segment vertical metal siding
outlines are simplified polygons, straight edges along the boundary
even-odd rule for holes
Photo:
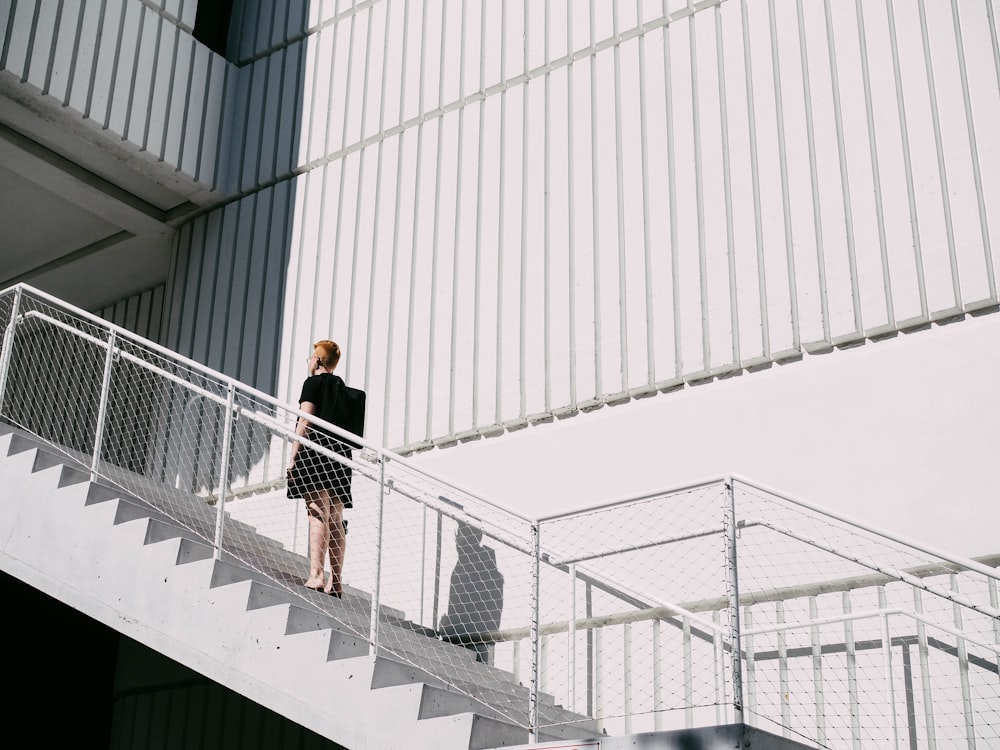
[[[4,4],[0,69],[62,104],[68,111],[105,129],[154,161],[165,161],[208,186],[216,187],[214,147],[205,149],[202,141],[212,143],[219,137],[219,118],[215,114],[220,103],[218,79],[226,62],[195,42],[191,35],[196,4],[192,1],[155,3],[141,0],[99,0],[83,3],[43,0]],[[196,169],[196,155],[204,150],[211,156]]]
[[[95,313],[100,317],[141,336],[157,342],[162,340],[161,324],[165,298],[165,285],[160,285],[102,308]]]
[[[266,389],[274,389],[278,355],[281,350],[283,306],[291,240],[288,235],[294,207],[290,203],[293,193],[291,185],[283,182],[199,218],[186,225],[177,233],[166,294],[169,301],[165,315],[165,342],[169,347],[252,385]]]
[[[109,119],[127,132],[141,128],[149,145],[187,165],[196,152],[199,180],[241,195],[204,219],[178,245],[177,275],[222,273],[198,292],[199,316],[233,316],[228,328],[178,341],[190,354],[228,361],[206,347],[244,324],[246,310],[232,297],[254,292],[263,269],[283,300],[265,317],[281,315],[257,353],[277,359],[270,377],[280,396],[293,397],[301,374],[298,352],[320,336],[342,337],[345,375],[373,392],[370,437],[410,450],[463,439],[863,341],[998,304],[993,250],[1000,185],[992,169],[1000,138],[988,125],[1000,113],[999,62],[994,2],[809,4],[786,0],[727,0],[713,4],[504,0],[330,2],[302,7],[262,0],[237,3],[230,32],[237,68],[173,43],[183,32],[152,38],[169,17],[106,0],[104,20],[145,29],[138,47],[126,40],[108,57],[118,61],[115,80],[128,80],[150,45],[180,50],[188,80],[206,96],[187,105],[183,140],[111,105]],[[52,46],[4,37],[6,59],[50,59]],[[193,298],[174,293],[170,313],[184,321]],[[188,143],[196,120],[210,136]],[[141,99],[149,87],[138,72],[134,94]],[[75,86],[89,64],[81,57],[72,76]],[[253,347],[236,357],[246,371]],[[273,267],[288,270],[280,282],[271,277]],[[99,49],[96,69],[111,64]]]

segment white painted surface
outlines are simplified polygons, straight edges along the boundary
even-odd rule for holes
[[[996,217],[1000,139],[986,124],[1000,116],[990,3],[890,6],[749,2],[692,10],[687,4],[511,3],[386,3],[311,6],[309,17],[281,21],[273,3],[248,3],[234,17],[230,40],[244,66],[231,84],[221,185],[253,191],[275,179],[295,188],[276,394],[293,399],[299,382],[298,352],[318,338],[333,337],[344,349],[341,374],[372,393],[367,434],[391,447],[420,448],[471,433],[493,433],[606,401],[625,401],[672,385],[778,361],[995,303]]]
[[[156,158],[170,157],[206,183],[257,191],[181,229],[169,292],[168,345],[292,399],[301,379],[299,352],[317,338],[332,335],[347,346],[341,371],[370,391],[369,436],[393,445],[511,423],[697,369],[744,362],[802,342],[826,340],[870,327],[968,305],[995,294],[989,237],[996,237],[998,135],[984,126],[999,114],[994,2],[962,3],[956,25],[946,4],[927,6],[928,17],[864,5],[865,38],[849,6],[768,16],[765,3],[748,2],[745,34],[737,2],[675,20],[667,40],[675,73],[637,97],[639,71],[650,88],[665,41],[654,7],[594,7],[594,17],[551,2],[547,28],[535,9],[509,7],[505,27],[493,6],[466,4],[465,59],[455,55],[459,29],[438,3],[387,14],[387,3],[288,15],[287,26],[273,4],[257,4],[234,28],[244,55],[291,43],[241,70],[197,49],[187,107],[180,107],[190,46],[188,32],[138,0],[106,0],[98,17],[88,3],[74,60],[66,33],[80,18],[78,9],[49,2],[18,4],[3,49],[6,71],[59,98]],[[963,554],[993,553],[997,324],[993,315],[716,383],[421,457],[514,507],[568,508],[733,471]],[[739,338],[731,336],[731,289],[720,249],[733,242],[752,252],[735,265]],[[647,22],[650,30],[571,63],[559,57]],[[789,256],[796,262],[802,330],[776,325],[790,320]],[[722,158],[723,123],[732,149],[727,183]],[[529,79],[516,76],[549,62],[559,67]],[[619,101],[629,113],[619,127],[608,118]],[[620,182],[609,154],[620,148],[625,165]],[[777,162],[786,139],[787,173],[763,166]],[[163,7],[190,20],[194,3]],[[674,270],[667,246],[689,253]],[[858,274],[841,254],[853,241]],[[716,34],[734,42],[713,58]],[[577,140],[561,153],[570,120]],[[669,116],[674,167],[664,147]],[[648,310],[665,311],[652,330]],[[559,243],[567,254],[541,259]],[[568,276],[572,246],[577,277]],[[650,151],[635,149],[644,132]],[[280,183],[257,192],[259,180]]]
[[[150,543],[147,517],[116,523],[117,499],[87,504],[88,481],[60,486],[61,466],[32,472],[35,450],[7,455],[10,435],[0,436],[0,473],[9,491],[0,507],[0,569],[133,639],[337,743],[358,750],[466,748],[511,744],[524,730],[470,713],[467,696],[433,691],[405,676],[415,670],[366,655],[365,640],[327,627],[321,612],[300,613],[321,625],[288,632],[297,598],[290,592],[255,583],[248,570],[227,578],[229,567],[201,554],[192,559],[180,536]],[[48,540],[61,551],[57,556],[40,539]]]
[[[516,510],[539,514],[586,506],[614,498],[679,486],[699,479],[737,473],[806,500],[964,557],[999,552],[1000,486],[997,475],[1000,402],[1000,316],[995,314],[854,349],[809,357],[805,361],[601,411],[499,437],[420,454],[414,460]]]

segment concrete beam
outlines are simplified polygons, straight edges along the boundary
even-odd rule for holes
[[[174,231],[166,222],[165,212],[56,153],[5,125],[0,124],[0,162],[8,169],[23,178],[118,226],[123,230],[134,235],[168,236]]]

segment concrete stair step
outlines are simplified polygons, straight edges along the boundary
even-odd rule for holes
[[[92,484],[87,503],[106,502],[112,500],[118,500],[119,513],[116,522],[149,518],[158,521],[150,530],[149,543],[175,535],[181,535],[194,540],[206,540],[213,538],[206,533],[210,530],[214,533],[214,527],[205,529],[205,537],[189,528],[184,527],[167,513],[117,488],[99,484]],[[314,601],[331,602],[330,596],[297,585],[301,580],[301,571],[309,565],[305,557],[287,552],[273,542],[266,547],[253,549],[254,555],[267,571],[266,581],[276,576],[282,578],[290,585],[296,586],[304,597],[311,597]],[[366,592],[347,586],[344,593],[349,599],[363,601],[366,607],[370,607],[370,595]],[[405,615],[400,611],[385,606],[382,611],[388,616],[402,619]],[[225,559],[237,559],[230,546]],[[279,567],[266,567],[274,559],[281,563]]]
[[[482,710],[491,705],[509,706],[518,712],[525,713],[529,698],[527,689],[512,682],[505,673],[475,662],[473,653],[465,648],[433,639],[406,629],[395,628],[391,622],[383,621],[381,625],[383,637],[392,641],[392,648],[382,649],[390,654],[380,665],[375,687],[419,681],[439,688],[458,687]],[[246,594],[248,610],[279,605],[289,605],[287,628],[301,633],[308,629],[342,631],[346,628],[348,634],[357,639],[366,639],[369,627],[369,614],[367,610],[353,613],[338,600],[320,594],[327,610],[318,611],[298,606],[299,596],[275,586],[254,571],[246,569],[237,564],[215,561],[210,586],[215,587],[247,582],[252,583]],[[552,697],[542,694],[540,710],[544,718],[554,723],[566,721],[569,714],[554,705]],[[447,682],[416,666],[430,659],[447,667]],[[340,658],[340,654],[331,652],[330,658]]]
[[[349,632],[367,636],[370,624],[370,602],[349,599],[345,602],[297,585],[291,590],[276,586],[272,580],[262,573],[246,567],[235,561],[223,559],[214,561],[208,585],[212,588],[247,582],[254,584],[249,591],[248,610],[283,604],[313,606],[296,606],[293,612],[305,611],[316,627],[329,628],[346,627]],[[135,514],[135,505],[118,501],[120,508],[123,503],[128,510],[115,512],[116,523],[135,522],[137,543],[150,544],[172,540],[185,540],[187,544],[178,546],[178,555],[185,554],[184,561],[198,561],[210,559],[214,553],[207,544],[157,519]],[[381,627],[393,632],[394,644],[405,643],[404,655],[419,660],[447,655],[449,659],[471,662],[474,657],[467,649],[426,637],[404,628],[395,628],[393,624],[399,612],[384,609]],[[145,533],[137,529],[144,524]]]
[[[387,646],[374,659],[369,653],[370,595],[350,590],[343,601],[300,586],[306,559],[275,544],[266,544],[245,525],[233,527],[248,535],[216,559],[212,544],[217,513],[197,497],[142,500],[135,492],[91,480],[89,471],[15,430],[0,428],[0,471],[17,478],[19,502],[0,505],[0,525],[15,530],[1,551],[46,572],[40,587],[55,592],[85,612],[212,679],[236,687],[248,697],[346,746],[435,748],[468,747],[478,750],[526,741],[527,689],[513,682],[509,674],[476,662],[472,650],[440,640],[406,619],[401,610],[381,608],[378,629]],[[580,720],[542,695],[539,710],[543,724]],[[59,556],[38,549],[38,538],[58,539]],[[578,737],[590,726],[577,724],[571,736]],[[543,737],[567,736],[557,727]],[[240,561],[240,552],[255,560],[252,566]],[[46,505],[43,513],[34,512],[34,503]],[[443,669],[441,678],[427,670]]]

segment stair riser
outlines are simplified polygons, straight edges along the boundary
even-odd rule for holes
[[[473,712],[485,712],[472,697],[451,690],[418,668],[367,655],[368,605],[360,596],[342,602],[282,585],[242,566],[214,559],[211,545],[122,493],[92,485],[84,472],[66,469],[50,454],[31,450],[23,438],[0,433],[0,469],[5,493],[0,505],[0,564],[5,569],[126,635],[342,745],[360,750],[485,748],[525,741],[523,728]],[[520,701],[524,688],[503,682],[474,662],[470,651],[384,622],[379,625],[386,641],[414,662],[448,663],[456,678],[504,701]],[[289,570],[302,571],[304,559],[259,541],[261,553]],[[190,509],[177,508],[211,529],[212,512],[192,497]]]

